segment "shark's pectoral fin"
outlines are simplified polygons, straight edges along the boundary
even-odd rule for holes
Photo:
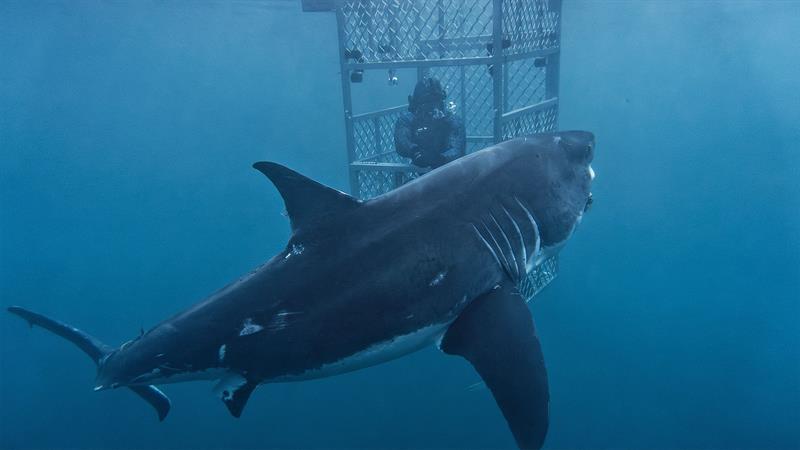
[[[464,357],[472,364],[491,391],[507,422],[519,446],[525,449],[537,449],[542,446],[548,429],[549,392],[546,372],[540,344],[536,335],[532,317],[523,298],[514,287],[499,287],[475,300],[465,309],[450,327],[443,338],[441,347],[444,352]]]
[[[302,175],[282,165],[270,162],[258,162],[253,164],[253,167],[261,172],[271,180],[283,198],[293,231],[302,228],[308,228],[323,222],[331,216],[351,209],[359,205],[359,200],[345,193],[324,185]]]
[[[232,416],[239,418],[250,396],[259,383],[257,383],[247,379],[238,373],[230,373],[222,378],[214,388],[215,393],[219,396],[228,409]]]

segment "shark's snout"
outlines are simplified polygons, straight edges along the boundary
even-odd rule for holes
[[[595,138],[592,133],[584,131],[565,131],[556,133],[555,140],[567,154],[572,162],[589,165],[592,161],[594,156],[595,142]]]

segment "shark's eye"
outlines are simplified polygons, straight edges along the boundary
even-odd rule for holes
[[[593,147],[592,144],[588,144],[586,150],[587,153],[590,153],[591,152]]]

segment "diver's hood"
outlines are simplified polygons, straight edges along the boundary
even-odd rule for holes
[[[446,98],[446,93],[438,80],[431,78],[425,78],[416,84],[416,85],[412,96],[409,96],[409,109],[412,110],[418,106],[427,103],[443,102]]]

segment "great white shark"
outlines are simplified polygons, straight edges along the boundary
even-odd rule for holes
[[[540,448],[548,428],[549,391],[543,355],[530,312],[517,287],[525,275],[565,245],[591,203],[592,163],[595,143],[593,134],[579,130],[519,137],[465,156],[372,200],[362,201],[318,183],[283,166],[261,161],[253,166],[269,178],[283,197],[292,232],[286,248],[267,262],[197,304],[114,349],[81,330],[15,305],[7,310],[78,345],[98,365],[95,391],[126,386],[153,406],[162,421],[171,407],[169,399],[154,385],[200,379],[218,380],[215,390],[234,417],[239,417],[254,389],[261,384],[315,379],[375,365],[435,344],[445,353],[462,356],[472,364],[492,393],[520,448]]]

